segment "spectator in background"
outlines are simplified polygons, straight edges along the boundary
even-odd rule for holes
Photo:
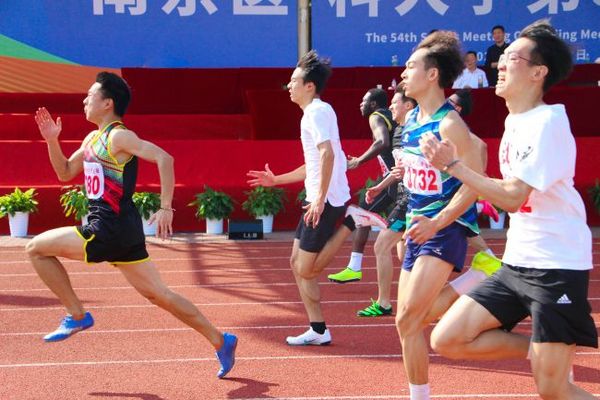
[[[492,28],[492,36],[495,43],[488,48],[486,54],[486,60],[485,65],[487,73],[487,78],[490,86],[495,86],[498,78],[498,61],[500,56],[508,46],[505,40],[505,28],[501,25],[497,25]]]
[[[488,87],[488,81],[485,72],[481,69],[477,68],[477,54],[473,51],[468,51],[465,57],[465,68],[459,77],[455,81],[452,87],[457,89],[470,88],[475,88]]]

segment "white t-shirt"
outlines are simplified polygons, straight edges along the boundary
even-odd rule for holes
[[[303,116],[301,120],[301,139],[303,148],[306,170],[305,186],[306,190],[306,201],[311,202],[316,201],[320,185],[320,154],[317,146],[323,142],[330,141],[334,154],[334,165],[326,199],[332,206],[337,207],[344,205],[350,198],[350,192],[346,172],[347,161],[341,145],[336,115],[332,107],[319,99],[315,98],[309,105],[305,107]]]
[[[506,264],[529,268],[552,269],[587,270],[592,268],[592,242],[590,230],[586,224],[586,215],[583,201],[573,185],[573,179],[575,171],[576,147],[564,106],[560,104],[554,105],[541,105],[524,113],[507,116],[505,123],[505,130],[499,150],[500,168],[504,179],[515,177],[534,188],[528,199],[517,213],[510,213],[510,224],[507,235],[507,242],[503,260]]]
[[[475,88],[479,88],[479,80],[481,77],[482,84],[484,88],[489,86],[485,72],[477,67],[472,73],[468,68],[465,68],[459,77],[455,81],[452,87],[456,89],[461,89],[466,87]]]

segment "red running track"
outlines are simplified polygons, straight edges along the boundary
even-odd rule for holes
[[[56,326],[65,312],[35,274],[20,247],[0,247],[0,400],[52,399],[131,399],[154,400],[223,399],[408,399],[408,394],[393,317],[367,319],[355,317],[355,312],[368,304],[369,298],[376,296],[376,276],[372,246],[368,246],[363,281],[344,285],[326,282],[325,275],[345,266],[350,249],[349,241],[322,277],[323,309],[333,336],[333,345],[326,347],[289,347],[283,342],[287,335],[300,333],[306,329],[307,321],[287,263],[292,243],[287,241],[240,242],[221,241],[195,244],[149,245],[150,254],[159,266],[164,280],[175,290],[193,301],[216,326],[240,336],[236,366],[227,379],[219,380],[215,377],[218,367],[212,348],[200,335],[149,303],[130,288],[118,271],[107,265],[88,266],[78,262],[65,262],[76,291],[97,320],[95,326],[63,342],[46,344],[41,337]],[[431,354],[430,378],[433,399],[537,399],[529,365],[525,361],[483,362],[456,362]],[[600,394],[600,350],[578,347],[574,365],[576,382],[588,391]],[[600,322],[600,240],[594,239],[594,269],[589,294],[597,327]],[[495,253],[502,254],[504,240],[489,240]],[[530,330],[527,320],[517,328],[522,333]]]

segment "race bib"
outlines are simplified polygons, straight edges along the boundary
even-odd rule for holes
[[[378,154],[377,159],[378,161],[382,172],[382,176],[387,176],[390,172],[390,171],[383,158],[379,155]]]
[[[428,161],[421,157],[411,154],[403,154],[403,162],[405,170],[403,181],[405,187],[412,193],[422,195],[437,195],[442,193],[442,185],[441,172],[432,166]]]
[[[84,173],[85,187],[88,199],[98,199],[102,197],[104,190],[104,177],[102,165],[100,163],[92,162],[88,162],[84,161]]]

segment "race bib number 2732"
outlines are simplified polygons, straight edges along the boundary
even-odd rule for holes
[[[405,172],[403,180],[404,186],[412,193],[423,195],[434,195],[441,194],[442,190],[442,185],[441,172],[435,168],[423,158],[412,155],[406,155],[405,153],[403,160],[405,168]]]

